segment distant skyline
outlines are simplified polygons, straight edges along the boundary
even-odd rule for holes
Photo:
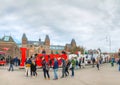
[[[17,42],[21,42],[21,40],[23,33],[25,33],[29,40],[35,40],[37,41],[40,37],[43,42],[44,40],[46,35],[49,35],[51,42],[52,45],[65,45],[66,43],[70,43],[73,38],[74,38],[78,46],[79,45],[84,47],[87,49],[96,49],[101,48],[102,51],[110,51],[110,43],[111,45],[111,51],[113,52],[117,52],[120,47],[120,41],[119,37],[120,29],[120,0],[63,0],[14,0],[0,0],[0,38],[1,38],[5,35],[11,35]]]

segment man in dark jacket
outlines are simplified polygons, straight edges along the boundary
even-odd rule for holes
[[[42,60],[42,65],[44,76],[45,80],[46,78],[46,74],[49,80],[50,79],[49,70],[49,65],[46,61],[44,57]]]
[[[64,58],[61,59],[62,63],[62,74],[61,78],[63,78],[68,75],[66,73],[65,70],[66,66],[66,62]]]

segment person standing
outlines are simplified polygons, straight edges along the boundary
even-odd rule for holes
[[[61,78],[63,78],[68,75],[66,73],[65,70],[66,66],[66,62],[64,58],[61,59],[62,63],[62,74]]]
[[[54,79],[52,80],[57,80],[58,78],[58,74],[57,73],[58,69],[59,65],[58,67],[58,62],[56,58],[54,58],[53,71],[54,69]]]
[[[83,56],[82,61],[82,67],[85,68],[85,58]]]
[[[118,63],[118,69],[120,72],[120,57],[117,63]]]
[[[32,76],[37,76],[37,71],[36,73],[37,67],[36,69],[37,66],[34,60],[32,60],[31,67]]]
[[[92,66],[94,69],[95,60],[94,56],[92,59]]]
[[[44,76],[45,80],[46,78],[46,74],[49,80],[50,79],[49,70],[49,65],[45,60],[45,58],[43,58],[42,61],[42,65]]]
[[[31,59],[29,58],[28,57],[25,63],[25,67],[26,71],[25,74],[27,77],[31,75],[32,77],[31,72]]]
[[[72,75],[70,76],[74,77],[74,71],[76,62],[75,62],[74,58],[73,57],[71,61],[71,65],[72,65],[70,69],[71,69]]]
[[[16,57],[14,58],[15,66],[18,66],[18,57]]]
[[[77,59],[76,60],[76,69],[79,69],[79,63]]]
[[[112,57],[111,60],[111,66],[114,67],[114,57]]]
[[[79,61],[79,68],[81,68],[81,64],[82,58],[80,58]]]
[[[99,71],[99,67],[100,65],[99,60],[96,60],[96,66]]]

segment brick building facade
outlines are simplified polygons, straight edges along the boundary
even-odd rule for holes
[[[19,57],[21,56],[21,52],[20,50],[21,46],[23,48],[27,48],[27,57],[29,57],[37,53],[38,54],[43,53],[41,52],[46,52],[46,54],[57,53],[61,53],[64,49],[64,51],[69,52],[70,49],[76,47],[76,43],[74,39],[73,38],[70,44],[66,44],[65,46],[57,45],[51,45],[50,43],[50,39],[48,35],[47,34],[44,41],[41,41],[41,39],[38,39],[38,41],[30,41],[27,37],[25,33],[22,35],[22,43],[18,44],[16,44],[16,43],[11,36],[5,36],[1,39],[0,40],[0,51],[3,51],[7,54],[5,55],[9,55],[13,57],[17,56]]]
[[[27,48],[27,56],[29,56],[29,57],[37,53],[38,54],[43,52],[44,50],[48,55],[50,52],[50,40],[48,35],[47,34],[44,42],[40,40],[42,39],[37,40],[39,41],[32,41],[28,40],[28,39],[25,33],[24,33],[22,37],[22,47],[25,48],[23,47]]]
[[[0,51],[6,52],[5,53],[5,55],[8,56],[8,55],[13,57],[18,56],[19,57],[20,56],[20,52],[19,48],[15,42],[14,41],[12,37],[10,36],[4,36],[0,41]]]

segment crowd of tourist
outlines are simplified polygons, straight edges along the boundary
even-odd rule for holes
[[[53,61],[49,59],[47,62],[44,57],[45,56],[42,56],[42,60],[41,65],[43,66],[41,66],[43,73],[43,77],[46,81],[46,79],[50,80],[51,79],[51,75],[49,71],[52,70],[53,70],[54,76],[53,80],[58,80],[59,76],[58,75],[58,70],[61,69],[61,73],[62,73],[60,77],[61,78],[66,78],[68,76],[74,77],[75,75],[75,70],[83,68],[85,68],[85,59],[86,58],[82,57],[78,59],[73,57],[71,59],[67,60],[63,58],[60,59],[61,63],[59,66],[58,58],[57,60],[55,57]],[[37,66],[35,57],[30,56],[32,57],[26,59],[25,64],[25,76],[27,77],[31,76],[32,77],[37,77],[38,73],[37,72]],[[13,65],[18,66],[20,65],[20,62],[18,58],[17,57],[11,58],[13,57],[9,57],[9,59],[7,63],[9,63],[9,66],[8,71],[14,71]],[[96,58],[96,59],[92,57],[91,60],[91,67],[95,68],[93,67],[96,67],[99,71],[100,69],[100,64],[102,64],[102,59],[100,58]],[[120,72],[120,60],[119,58],[116,62],[114,58],[112,58],[107,62],[111,63],[112,68],[113,67],[115,62],[116,63],[118,64],[118,69]],[[69,72],[70,71],[72,72]]]

